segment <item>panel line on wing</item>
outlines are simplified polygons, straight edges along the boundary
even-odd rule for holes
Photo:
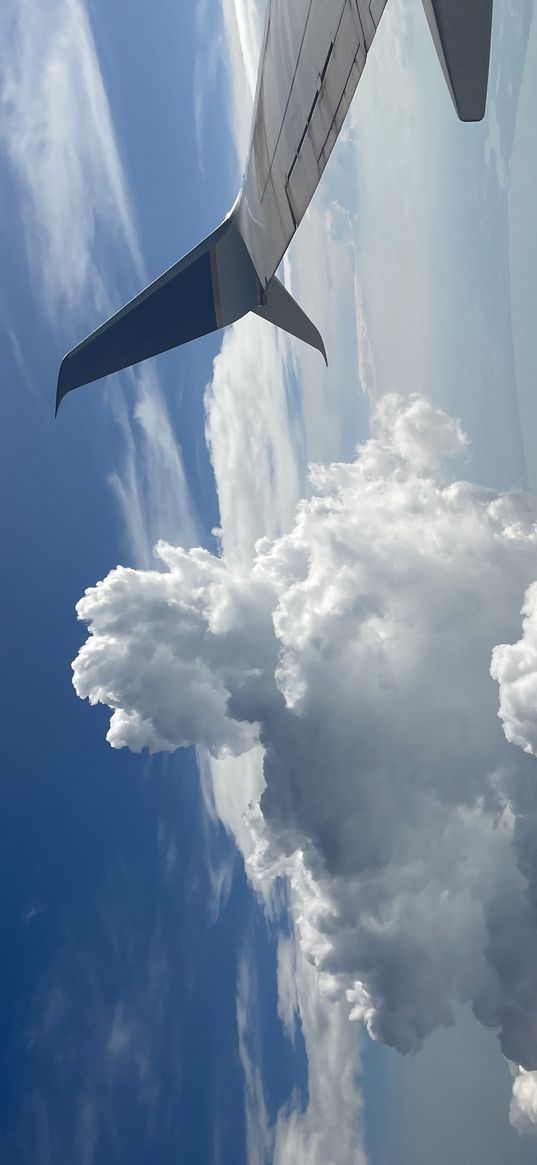
[[[317,159],[318,163],[320,163],[326,148],[327,143],[334,126],[337,122],[338,114],[342,104],[347,95],[347,89],[353,70],[357,64],[359,52],[361,46],[359,46],[344,84],[342,95],[334,113],[333,119],[325,138],[320,152]],[[355,85],[353,88],[353,95],[355,90]]]
[[[302,146],[306,137],[325,79],[334,50],[335,44],[341,25],[347,2],[347,0],[344,0],[343,6],[334,37],[331,41],[324,63],[318,77],[317,87],[313,101],[306,119],[305,125],[299,140],[294,157],[286,177],[286,192],[292,216],[296,226],[297,224],[287,188],[295,166],[298,160]],[[361,21],[359,26],[362,28]],[[304,32],[303,42],[305,36]]]
[[[292,180],[295,169],[299,161],[307,169],[313,165],[320,176],[328,155],[327,146],[342,109],[346,112],[365,62],[366,54],[361,16],[357,5],[345,0],[339,16],[338,22],[321,70],[318,75],[316,92],[284,183],[286,197],[295,227],[301,221],[303,211],[301,199]],[[341,70],[342,56],[351,48],[351,53],[355,45],[355,50],[348,64],[337,103],[333,104],[328,94],[332,67]],[[302,149],[308,137],[311,157],[309,164],[305,157],[302,163]],[[316,110],[322,100],[327,108],[320,111],[316,124],[312,124]],[[356,82],[349,87],[354,70],[357,70]],[[303,187],[303,176],[298,178],[298,190]],[[358,59],[362,53],[363,63]],[[348,36],[352,28],[352,37]],[[337,49],[339,44],[339,57]]]
[[[302,50],[304,46],[305,37],[310,17],[313,0],[310,0],[310,3],[304,24],[304,28],[301,40],[301,44],[299,44],[294,73],[292,73],[291,82],[287,99],[284,106],[281,125],[276,137],[273,150],[273,156],[271,156],[267,176],[264,180],[263,188],[260,194],[260,203],[262,203],[267,191],[267,187],[273,174],[273,169],[274,161],[283,131],[292,95],[298,70],[298,66],[301,61]]]

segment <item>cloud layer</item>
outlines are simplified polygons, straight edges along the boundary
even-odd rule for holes
[[[494,647],[520,637],[520,604],[535,575],[537,560],[536,504],[522,492],[499,494],[453,478],[453,464],[465,462],[467,441],[456,422],[421,398],[387,397],[376,407],[370,440],[360,447],[355,462],[312,469],[312,497],[299,505],[293,530],[274,541],[261,540],[253,565],[242,568],[200,550],[188,551],[160,543],[156,551],[165,570],[142,572],[118,568],[79,602],[78,613],[91,632],[73,667],[77,694],[113,708],[108,738],[112,746],[169,750],[196,742],[216,756],[240,755],[259,742],[264,750],[264,792],[250,815],[255,844],[249,864],[260,879],[285,870],[290,876],[301,945],[323,978],[326,991],[347,1000],[353,1017],[365,1021],[371,1034],[404,1052],[416,1051],[436,1026],[451,1023],[453,999],[469,1000],[481,1022],[497,1030],[506,1056],[529,1069],[537,1067],[536,944],[532,828],[537,804],[532,759],[508,743],[498,718],[498,688],[488,671]],[[521,647],[495,652],[492,673],[505,686],[505,653]]]

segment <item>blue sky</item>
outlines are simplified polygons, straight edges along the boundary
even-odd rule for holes
[[[262,11],[247,2],[149,8],[138,0],[125,13],[98,1],[50,0],[7,5],[0,19],[2,128],[0,134],[3,268],[0,341],[4,372],[2,633],[5,651],[2,805],[3,914],[6,922],[2,1030],[1,1149],[5,1162],[230,1161],[324,1162],[531,1161],[535,1150],[508,1122],[511,1075],[494,1039],[458,1001],[455,1028],[433,1033],[423,1053],[409,1059],[372,1041],[348,1011],[375,1025],[343,966],[337,928],[326,928],[329,901],[353,929],[353,884],[337,872],[329,883],[314,861],[324,810],[311,785],[310,851],[279,839],[263,787],[260,749],[216,757],[201,733],[198,748],[150,757],[107,745],[108,712],[76,699],[69,669],[86,636],[73,605],[118,563],[138,568],[142,588],[156,540],[222,553],[231,580],[229,595],[255,593],[255,541],[293,532],[295,504],[315,488],[307,480],[308,462],[353,461],[355,444],[367,438],[369,412],[387,391],[420,392],[460,419],[473,444],[462,466],[470,481],[500,489],[534,484],[532,273],[526,252],[535,236],[531,141],[536,32],[529,2],[515,16],[506,0],[496,2],[489,113],[482,127],[462,127],[455,119],[420,9],[408,0],[392,0],[336,153],[285,264],[285,278],[325,335],[330,368],[253,318],[125,376],[72,395],[53,421],[56,368],[65,349],[210,231],[232,203],[240,179]],[[281,595],[280,624],[300,622],[290,595]],[[498,625],[516,629],[523,593],[515,587],[514,611]],[[454,998],[476,999],[467,983],[453,988]],[[327,751],[337,771],[340,740]],[[466,943],[465,920],[453,933]]]

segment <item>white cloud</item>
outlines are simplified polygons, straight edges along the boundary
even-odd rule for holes
[[[24,189],[28,255],[36,281],[45,291],[44,308],[57,323],[61,310],[78,308],[82,300],[91,297],[100,312],[109,309],[110,290],[100,261],[99,230],[106,231],[109,239],[119,235],[141,277],[143,269],[133,211],[88,16],[81,0],[49,0],[37,6],[29,0],[6,1],[0,19],[1,107],[0,139]]]
[[[296,963],[296,947],[293,937],[282,934],[278,937],[277,954],[277,980],[278,1012],[283,1026],[291,1042],[295,1042],[296,1026],[299,1010],[296,981],[297,968]]]
[[[213,922],[217,919],[229,896],[232,887],[236,853],[231,846],[222,847],[220,833],[223,823],[217,811],[214,793],[214,784],[211,772],[209,755],[206,750],[198,748],[196,752],[196,760],[200,781],[200,786],[204,810],[202,820],[205,842],[205,862],[211,891],[207,899],[207,911]]]
[[[14,362],[18,370],[22,382],[28,390],[34,397],[38,399],[35,382],[26,360],[15,330],[4,317],[4,327],[11,349]]]
[[[226,331],[220,352],[214,362],[213,376],[206,395],[207,424],[206,431],[218,488],[223,551],[228,561],[251,562],[256,540],[265,534],[277,535],[289,526],[300,491],[298,460],[289,413],[287,392],[288,380],[289,348],[287,338],[253,314]]]
[[[222,11],[224,30],[226,59],[228,64],[230,110],[237,156],[239,173],[244,164],[250,136],[251,124],[251,113],[256,84],[266,3],[262,0],[222,0]]]
[[[37,300],[58,335],[68,320],[70,337],[76,319],[76,337],[118,307],[117,277],[128,272],[128,283],[133,291],[146,281],[134,210],[88,16],[82,0],[48,0],[37,6],[26,0],[7,2],[0,16],[0,139],[20,185],[24,232]],[[122,465],[111,476],[122,513],[130,552],[140,565],[149,565],[155,540],[160,536],[192,543],[199,539],[196,513],[188,494],[180,447],[175,438],[155,367],[147,366],[127,377],[134,391],[129,399],[117,379],[107,399],[124,441]]]
[[[524,617],[522,638],[515,644],[504,644],[496,646],[492,655],[491,676],[498,681],[500,689],[500,702],[499,713],[507,740],[523,748],[525,752],[537,755],[537,583],[533,583],[526,592],[522,612]]]
[[[351,160],[349,144],[343,141],[337,147],[325,180],[319,189],[294,240],[284,263],[285,281],[294,296],[319,329],[325,342],[328,361],[328,368],[316,352],[297,342],[290,345],[294,375],[300,387],[300,410],[308,461],[327,461],[352,457],[356,442],[367,435],[366,393],[370,391],[374,373],[371,361],[368,367],[361,357],[367,341],[367,326],[363,313],[358,316],[359,306],[354,292],[360,287],[353,236],[355,225],[353,219],[337,201],[336,194],[352,203],[354,199],[353,183],[345,178]]]
[[[261,1061],[261,1039],[256,1010],[258,991],[257,981],[252,958],[244,951],[238,962],[236,1002],[236,1012],[239,1054],[243,1071],[246,1131],[246,1160],[253,1165],[269,1165],[272,1161],[273,1136],[264,1091]]]
[[[111,474],[110,480],[120,507],[130,551],[138,565],[148,566],[154,562],[153,548],[160,537],[189,546],[198,543],[200,525],[194,502],[190,494],[183,463],[181,447],[174,432],[161,385],[154,366],[147,364],[129,374],[135,391],[135,400],[132,415],[124,395],[115,390],[108,395],[108,401],[123,436],[124,452],[121,467]]]
[[[308,1102],[303,1111],[297,1105],[279,1113],[276,1125],[274,1165],[291,1165],[298,1161],[303,1165],[348,1165],[365,1165],[363,1105],[359,1091],[360,1055],[359,1033],[348,1021],[348,1010],[344,1002],[332,997],[330,979],[317,972],[298,947],[296,951],[295,982],[298,1009],[308,1064]]]
[[[528,1072],[522,1069],[515,1077],[513,1084],[513,1095],[510,1108],[510,1120],[513,1126],[519,1133],[533,1136],[537,1136],[537,1072]]]
[[[219,819],[234,839],[241,853],[246,860],[255,852],[256,843],[248,817],[248,807],[258,802],[264,788],[263,767],[263,751],[260,745],[241,756],[223,756],[216,758],[211,755],[208,759],[208,770],[210,778],[211,795]]]
[[[508,1058],[532,1068],[537,1061],[533,991],[536,933],[528,887],[531,836],[519,832],[527,779],[526,758],[507,744],[497,719],[497,690],[488,673],[494,645],[516,639],[520,599],[535,574],[537,511],[531,497],[517,493],[498,494],[448,477],[446,459],[466,456],[466,441],[457,423],[419,398],[384,397],[375,413],[373,437],[360,448],[356,461],[312,470],[313,496],[299,505],[293,530],[276,540],[260,542],[252,567],[234,565],[203,552],[159,547],[164,573],[117,570],[84,597],[77,609],[91,632],[73,667],[77,693],[114,708],[109,737],[114,746],[174,748],[197,739],[214,754],[245,752],[257,738],[264,748],[264,788],[258,809],[250,812],[252,877],[263,880],[283,871],[290,877],[293,912],[302,947],[331,994],[346,999],[354,1017],[364,1020],[372,1034],[403,1051],[417,1050],[435,1026],[452,1023],[452,1000],[470,1000],[480,1021],[496,1029]]]
[[[304,1106],[296,1093],[278,1112],[275,1121],[271,1122],[264,1091],[262,1072],[262,1041],[257,1015],[258,986],[252,957],[246,950],[240,957],[237,980],[237,1022],[240,1055],[244,1077],[247,1146],[247,1161],[256,1165],[328,1165],[364,1165],[362,1109],[357,1091],[357,1075],[359,1068],[359,1045],[342,1003],[326,1003],[318,973],[299,956],[295,969],[302,1030],[308,1054],[308,1095]],[[293,944],[290,938],[284,959],[290,958]]]

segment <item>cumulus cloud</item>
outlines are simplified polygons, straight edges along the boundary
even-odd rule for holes
[[[498,713],[507,740],[520,747],[525,753],[535,757],[537,746],[537,582],[527,588],[522,609],[522,635],[517,643],[496,645],[492,654],[491,675],[498,682],[500,695]],[[537,959],[537,945],[533,931],[529,941],[524,932],[526,919],[523,914],[522,927],[519,919],[515,920],[512,936],[514,950],[507,955],[508,962],[514,965],[516,972],[511,977],[508,1005],[524,1046],[528,1049],[527,1062],[535,1066],[534,1050],[537,1028],[532,1012],[536,987],[534,975],[527,976],[527,966]],[[516,849],[519,865],[528,880],[529,902],[524,913],[534,912],[537,902],[537,873],[535,859],[535,844],[537,817],[533,797],[526,795],[518,798],[517,806],[521,811],[516,823]],[[514,1080],[510,1116],[511,1123],[521,1133],[537,1135],[537,1072],[521,1068]],[[518,1040],[512,1051],[519,1052]]]
[[[533,759],[508,745],[497,717],[498,689],[488,672],[494,646],[517,640],[521,597],[536,574],[537,506],[527,494],[500,494],[453,478],[453,466],[464,464],[468,444],[458,423],[419,397],[388,396],[375,409],[370,440],[360,446],[354,463],[312,468],[312,496],[298,506],[294,527],[279,539],[259,541],[254,564],[241,567],[203,551],[157,546],[164,571],[115,570],[79,602],[78,615],[89,624],[89,636],[73,666],[77,694],[113,708],[108,740],[115,747],[172,749],[197,741],[216,756],[240,755],[257,743],[264,751],[264,790],[249,819],[254,840],[249,861],[254,877],[288,873],[301,946],[332,996],[346,1000],[352,1016],[365,1022],[371,1034],[404,1052],[416,1051],[436,1026],[452,1022],[452,1000],[469,1000],[479,1020],[498,1031],[505,1055],[528,1069],[537,1067],[536,954],[532,853],[537,802],[531,788]]]
[[[504,644],[496,646],[492,654],[491,674],[500,684],[500,704],[499,713],[507,740],[523,748],[525,752],[537,755],[537,584],[533,583],[527,590],[522,611],[524,616],[522,638],[515,644]]]
[[[522,1069],[515,1078],[513,1085],[513,1094],[510,1109],[510,1122],[519,1133],[536,1136],[537,1132],[537,1072],[528,1072]]]

